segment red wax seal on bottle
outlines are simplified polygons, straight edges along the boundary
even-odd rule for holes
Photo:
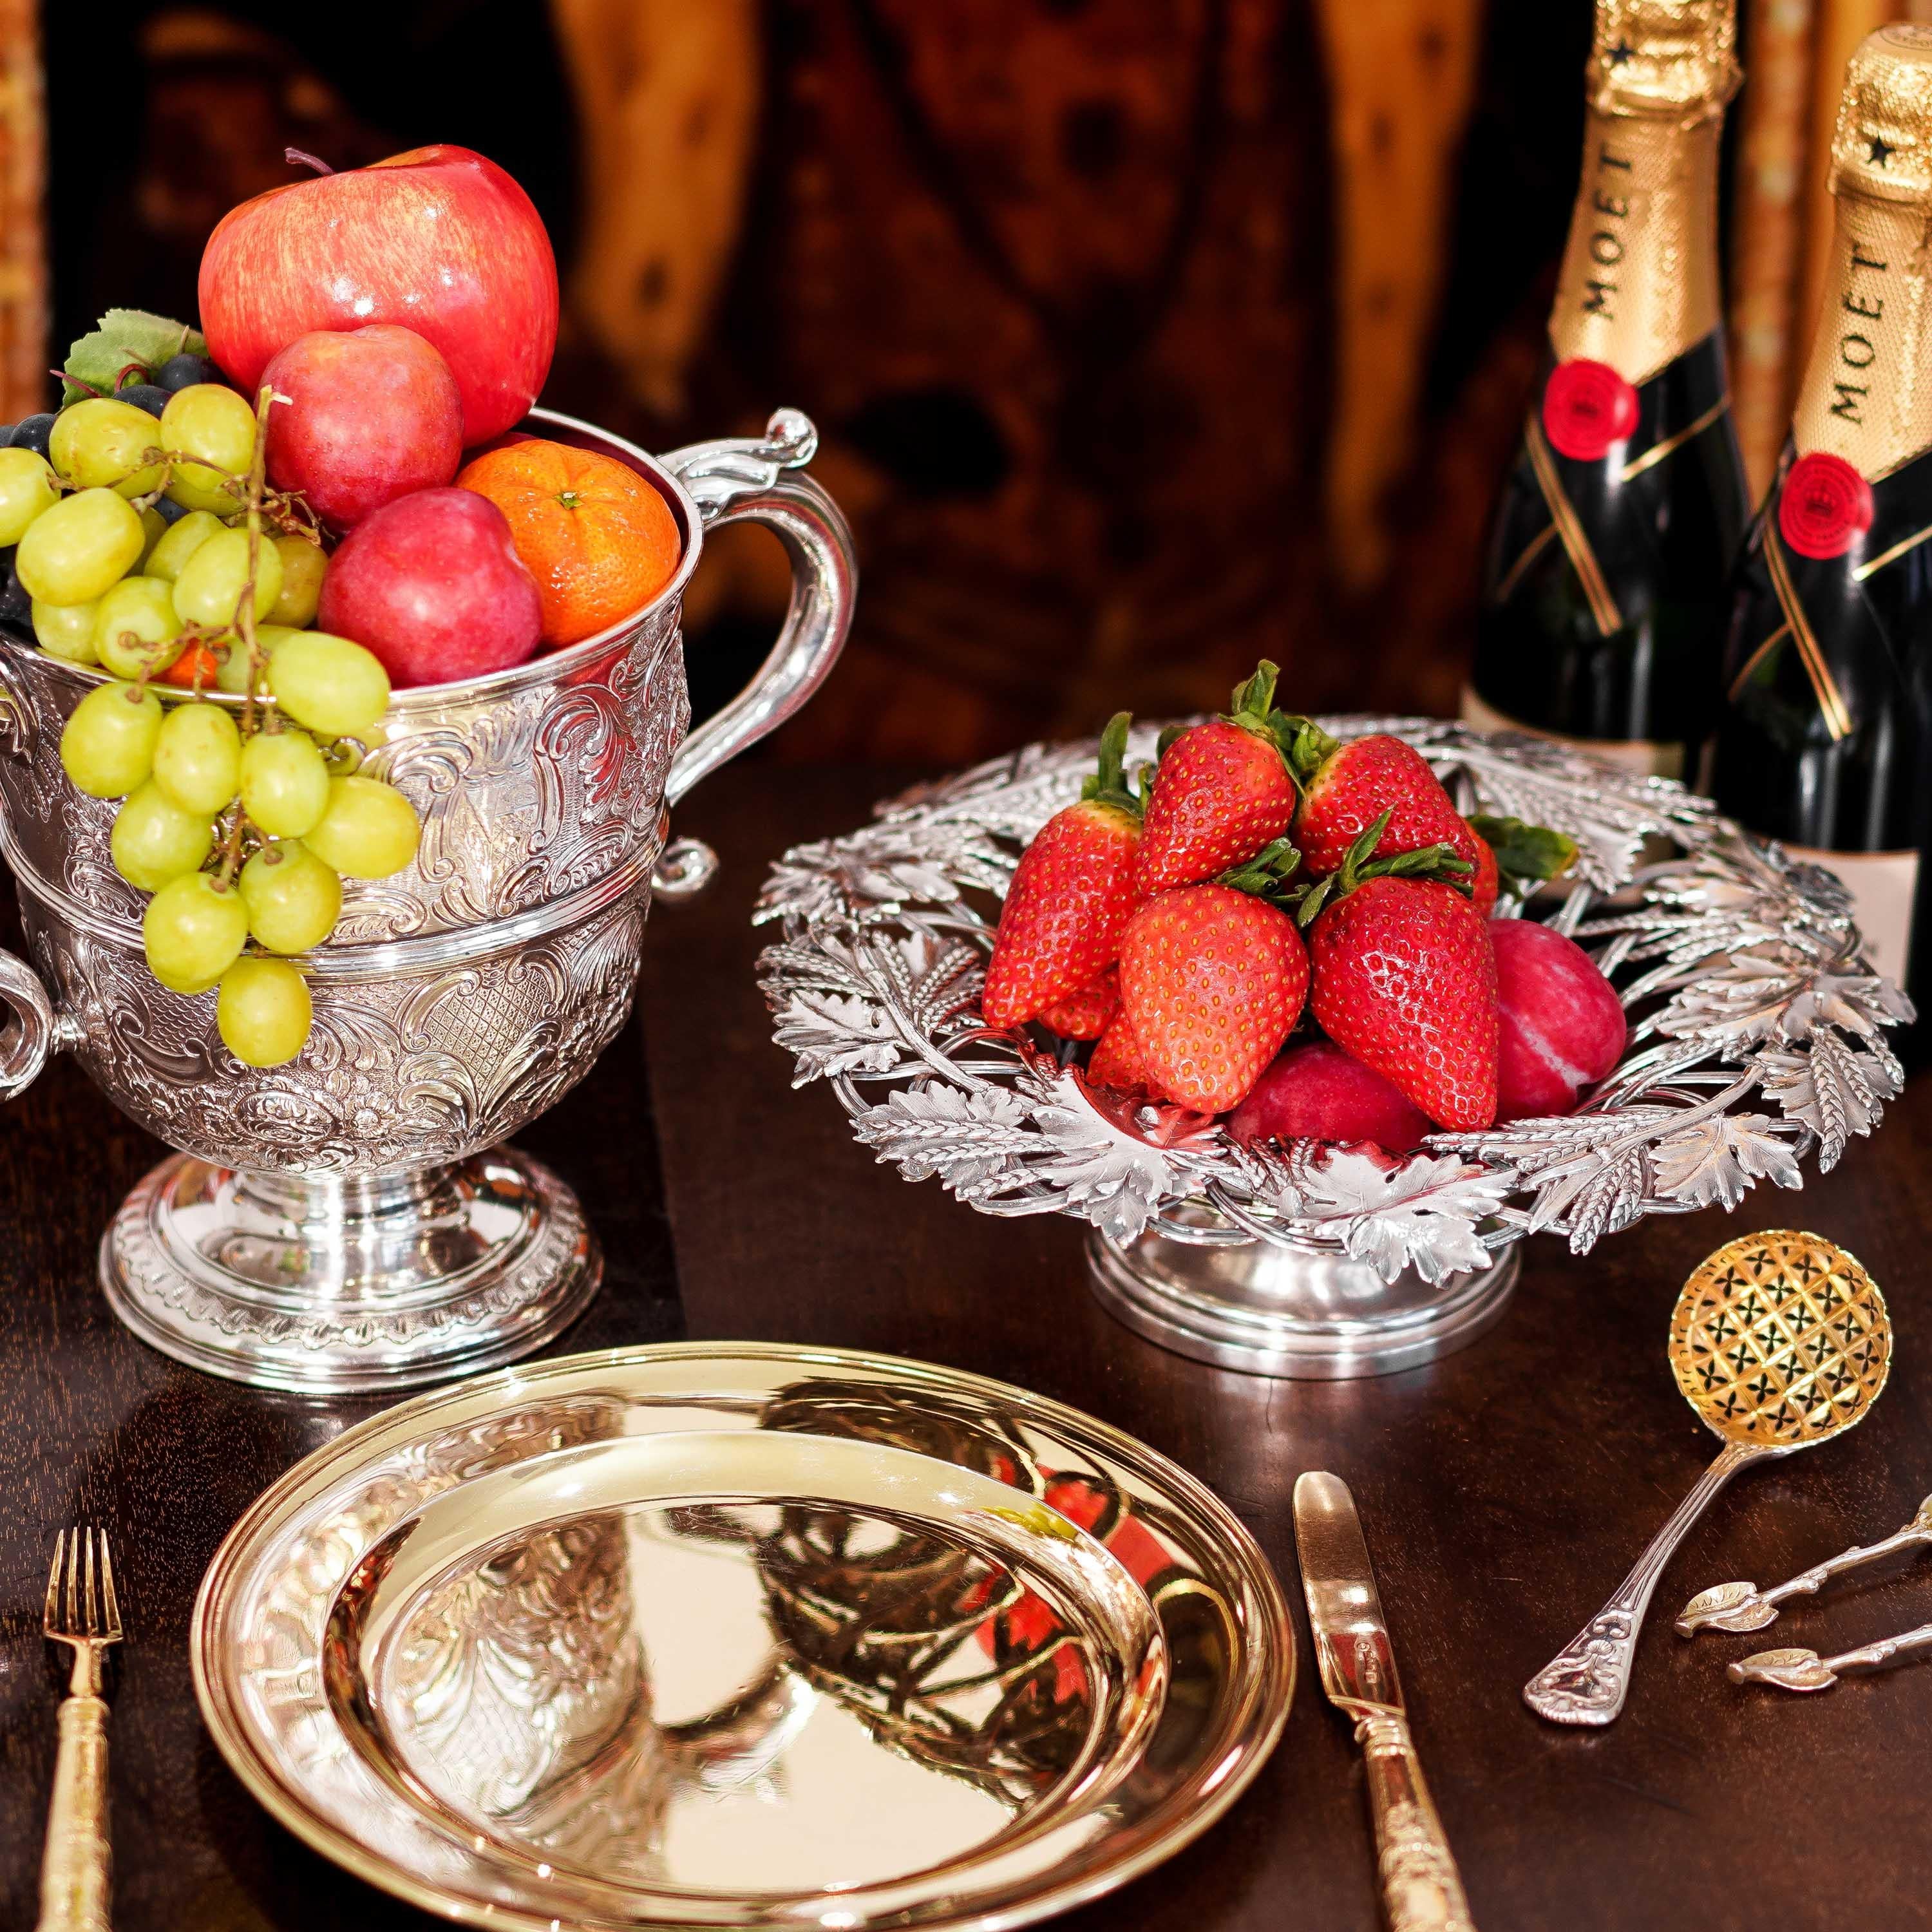
[[[1552,370],[1546,383],[1542,406],[1543,424],[1548,441],[1559,453],[1574,460],[1592,462],[1603,458],[1614,446],[1626,440],[1636,426],[1640,409],[1636,390],[1611,366],[1587,358],[1562,362]]]
[[[1778,527],[1789,548],[1811,559],[1826,560],[1842,555],[1873,523],[1875,502],[1869,484],[1852,466],[1839,457],[1821,451],[1805,454],[1793,463],[1784,480],[1778,506]]]

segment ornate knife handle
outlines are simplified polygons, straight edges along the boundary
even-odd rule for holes
[[[108,1706],[99,1696],[70,1695],[59,1706],[58,1754],[46,1836],[38,1932],[110,1932],[110,1906],[111,1858],[107,1831]]]
[[[1378,1712],[1360,1719],[1355,1733],[1364,1750],[1378,1852],[1378,1868],[1384,1904],[1391,1932],[1474,1932],[1459,1874],[1426,1784],[1406,1721],[1399,1714]]]
[[[1785,1453],[1774,1446],[1729,1443],[1666,1522],[1608,1602],[1559,1654],[1526,1684],[1522,1695],[1532,1709],[1548,1721],[1576,1725],[1606,1726],[1619,1714],[1627,1696],[1636,1640],[1654,1586],[1684,1537],[1714,1496],[1738,1471],[1754,1460]]]

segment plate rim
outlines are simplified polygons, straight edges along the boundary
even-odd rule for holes
[[[218,1545],[198,1587],[189,1630],[189,1658],[197,1706],[218,1752],[250,1795],[283,1828],[350,1876],[446,1920],[519,1932],[551,1932],[556,1915],[443,1889],[377,1854],[309,1807],[254,1744],[250,1730],[230,1706],[214,1647],[223,1602],[242,1574],[242,1556],[284,1516],[354,1461],[408,1440],[415,1423],[442,1408],[518,1394],[589,1372],[686,1360],[778,1362],[904,1373],[930,1388],[990,1395],[1091,1439],[1124,1463],[1157,1475],[1173,1498],[1201,1513],[1234,1557],[1258,1613],[1245,1635],[1261,1658],[1244,1709],[1241,1760],[1180,1814],[1144,1833],[1118,1857],[998,1909],[949,1911],[920,1922],[926,1932],[968,1925],[986,1932],[1032,1923],[1112,1892],[1172,1857],[1222,1818],[1271,1758],[1285,1728],[1299,1676],[1298,1646],[1281,1581],[1256,1537],[1208,1486],[1161,1451],[1104,1419],[1010,1383],[940,1364],[856,1348],[772,1342],[717,1340],[623,1346],[514,1366],[424,1392],[352,1426],[299,1460],[254,1498]],[[686,1922],[643,1918],[582,1922],[585,1927],[632,1932]]]

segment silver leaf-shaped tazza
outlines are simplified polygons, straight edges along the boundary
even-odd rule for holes
[[[854,834],[792,848],[773,868],[755,917],[782,934],[761,957],[761,984],[800,1084],[823,1080],[852,1114],[860,1139],[911,1179],[934,1178],[983,1213],[1064,1213],[1089,1222],[1103,1295],[1118,1313],[1167,1344],[1228,1364],[1294,1374],[1356,1374],[1428,1358],[1492,1320],[1514,1276],[1522,1236],[1548,1230],[1579,1253],[1647,1214],[1737,1206],[1759,1183],[1797,1188],[1807,1156],[1828,1169],[1876,1124],[1904,1077],[1885,1030],[1912,1017],[1910,1002],[1874,970],[1838,879],[1746,834],[1678,784],[1623,772],[1555,743],[1432,720],[1324,719],[1338,737],[1390,730],[1421,750],[1462,806],[1555,825],[1579,843],[1575,882],[1535,908],[1586,947],[1617,986],[1633,1022],[1625,1058],[1577,1114],[1436,1136],[1404,1160],[1314,1142],[1242,1149],[1206,1118],[1088,1088],[1071,1047],[984,1027],[976,1001],[1004,888],[1024,844],[1049,815],[1077,798],[1094,745],[1034,746],[892,801]],[[1129,742],[1129,766],[1154,757],[1158,726],[1140,726]]]

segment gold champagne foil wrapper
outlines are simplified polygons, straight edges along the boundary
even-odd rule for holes
[[[1598,0],[1594,44],[1588,70],[1589,106],[1604,115],[1652,117],[1673,122],[1717,117],[1737,90],[1742,77],[1736,57],[1735,0]]]
[[[1831,184],[1836,201],[1834,236],[1824,298],[1793,417],[1793,441],[1800,455],[1820,450],[1842,458],[1873,482],[1932,448],[1932,28],[1899,24],[1880,29],[1862,42],[1849,65],[1833,142]]]
[[[1715,221],[1723,110],[1738,86],[1733,0],[1598,0],[1595,39],[1588,70],[1588,100],[1582,174],[1550,326],[1552,346],[1559,362],[1583,358],[1607,364],[1633,385],[1640,385],[1718,327],[1721,309]]]
[[[1832,145],[1831,185],[1834,195],[1861,194],[1889,201],[1922,202],[1932,200],[1932,26],[1898,25],[1880,29],[1861,44],[1849,64]]]

